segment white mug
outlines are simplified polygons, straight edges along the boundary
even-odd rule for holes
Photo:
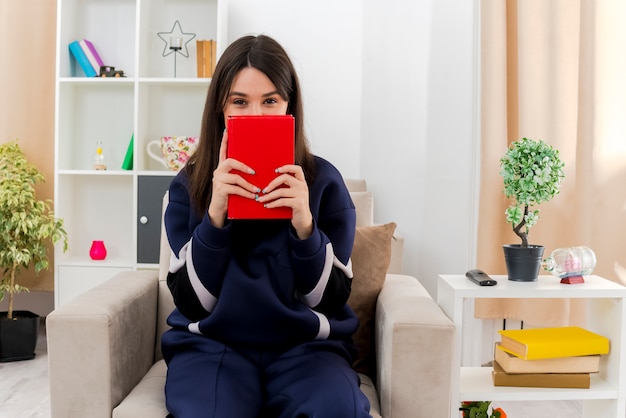
[[[159,162],[172,171],[179,171],[185,164],[197,147],[199,139],[198,137],[174,136],[165,136],[157,140],[150,141],[147,145],[146,150],[150,157]],[[158,155],[153,149],[156,145],[161,149]]]

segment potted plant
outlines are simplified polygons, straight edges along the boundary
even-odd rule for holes
[[[39,319],[36,314],[26,311],[13,311],[14,294],[29,290],[18,283],[17,279],[22,270],[32,265],[36,273],[49,267],[46,245],[50,240],[53,244],[63,240],[63,250],[67,250],[67,235],[63,227],[63,221],[55,218],[51,210],[51,200],[44,201],[36,199],[34,186],[38,182],[44,182],[44,177],[33,164],[29,162],[16,141],[0,145],[0,220],[0,302],[8,294],[8,311],[0,313],[0,361],[13,361],[33,358],[37,339]]]
[[[502,408],[492,408],[490,414],[488,411],[491,401],[463,401],[459,410],[462,411],[463,418],[507,418],[507,415]]]
[[[504,193],[507,198],[512,198],[513,202],[505,211],[506,221],[512,225],[513,231],[521,240],[521,244],[503,245],[509,280],[520,281],[533,281],[537,280],[543,254],[544,247],[540,245],[529,245],[528,236],[531,227],[535,225],[539,219],[539,210],[532,207],[548,201],[559,193],[561,183],[565,176],[563,168],[564,164],[559,155],[559,151],[541,140],[523,138],[510,144],[504,155],[500,160],[500,173],[504,180]]]

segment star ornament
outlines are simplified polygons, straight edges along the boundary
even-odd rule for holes
[[[180,24],[178,20],[176,20],[170,32],[158,32],[157,34],[165,43],[162,57],[165,57],[174,52],[182,55],[187,58],[189,57],[189,52],[187,46],[188,43],[196,37],[196,34],[192,33],[187,33],[183,32]],[[183,40],[181,49],[170,49],[170,38],[180,38]]]

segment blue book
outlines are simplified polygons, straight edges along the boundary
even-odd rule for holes
[[[69,49],[72,55],[76,60],[82,69],[84,73],[87,77],[94,77],[98,75],[95,71],[87,57],[83,51],[78,41],[74,41],[69,44]]]

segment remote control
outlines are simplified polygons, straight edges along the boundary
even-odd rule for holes
[[[477,269],[472,269],[466,272],[466,277],[475,283],[481,286],[493,286],[497,284],[497,281],[489,277],[486,273],[481,270]]]

